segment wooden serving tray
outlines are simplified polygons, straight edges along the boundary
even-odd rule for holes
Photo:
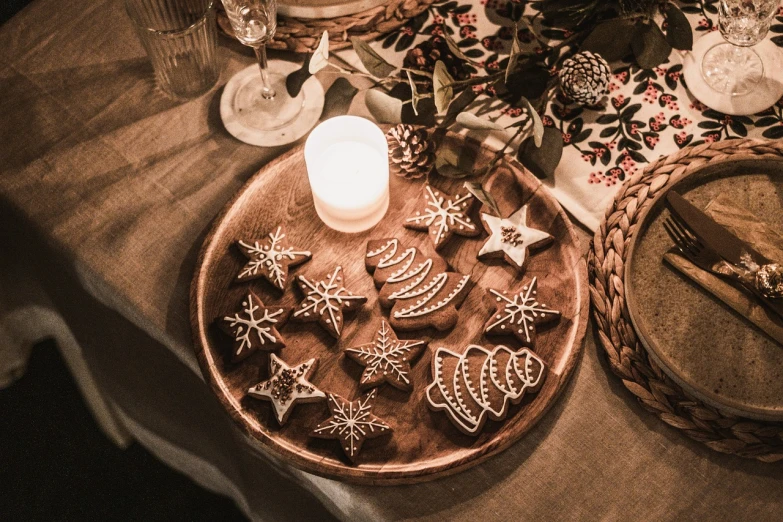
[[[655,362],[689,394],[728,414],[769,421],[783,421],[783,347],[722,301],[661,259],[673,245],[663,227],[663,222],[670,214],[665,205],[665,191],[661,191],[656,201],[639,224],[639,231],[631,240],[625,270],[625,290],[629,314],[639,338]],[[672,187],[702,210],[721,193],[730,193],[735,207],[746,209],[767,223],[771,230],[783,230],[783,205],[779,196],[783,193],[783,161],[776,159],[746,159],[713,164],[694,172]],[[752,298],[739,295],[736,299],[745,299],[746,312],[759,307]],[[743,230],[737,233],[743,239]]]
[[[270,403],[246,397],[247,389],[268,377],[268,354],[258,352],[236,365],[228,361],[232,341],[214,326],[213,320],[233,312],[242,297],[250,288],[268,305],[295,306],[303,298],[294,284],[294,275],[322,275],[339,264],[343,267],[346,288],[369,299],[358,313],[347,315],[342,339],[335,340],[316,324],[288,323],[280,330],[288,345],[277,353],[291,365],[316,356],[321,362],[311,381],[319,388],[354,401],[359,395],[358,381],[363,368],[343,355],[342,349],[371,341],[387,311],[381,309],[372,276],[365,269],[364,259],[367,240],[395,237],[429,255],[435,254],[427,234],[405,229],[401,226],[422,191],[423,180],[406,180],[392,175],[390,182],[391,203],[386,217],[369,232],[345,235],[325,227],[315,213],[301,146],[266,165],[244,187],[217,218],[202,247],[191,289],[191,318],[196,352],[204,375],[225,408],[241,428],[261,443],[260,447],[309,472],[336,479],[365,484],[387,484],[419,482],[463,470],[511,446],[540,419],[562,391],[577,361],[585,334],[588,312],[586,264],[569,218],[539,181],[516,163],[502,163],[485,187],[494,195],[505,217],[525,203],[530,203],[528,224],[554,235],[554,243],[531,257],[523,280],[538,276],[538,294],[550,307],[562,312],[562,319],[550,328],[540,330],[534,351],[547,363],[547,377],[539,392],[526,395],[503,422],[488,421],[481,434],[473,438],[458,431],[443,412],[430,411],[423,396],[430,381],[431,355],[441,346],[462,354],[471,343],[491,347],[502,343],[515,350],[521,347],[513,337],[484,338],[481,329],[493,310],[485,288],[520,289],[523,279],[504,261],[478,262],[476,256],[487,235],[471,238],[456,237],[440,253],[456,271],[470,275],[475,284],[461,308],[459,323],[449,333],[426,330],[399,334],[400,339],[428,339],[429,347],[412,366],[413,391],[407,394],[388,385],[379,388],[374,413],[393,427],[394,435],[367,441],[353,465],[344,457],[337,441],[311,438],[308,433],[329,415],[325,402],[298,405],[282,428],[276,423]],[[264,280],[238,284],[234,278],[246,261],[234,245],[237,240],[260,238],[282,222],[293,244],[313,251],[313,260],[292,270],[285,293],[281,294]],[[494,153],[451,133],[446,137],[479,152],[478,164],[486,164]],[[431,175],[430,182],[439,189],[454,193],[462,182]]]

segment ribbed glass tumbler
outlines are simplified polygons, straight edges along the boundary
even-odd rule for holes
[[[152,63],[157,84],[167,94],[175,98],[191,98],[206,92],[215,84],[219,76],[217,64],[217,32],[214,5],[215,0],[125,0],[126,9],[137,30],[141,41]]]

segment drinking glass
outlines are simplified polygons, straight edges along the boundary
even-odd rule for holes
[[[747,94],[759,85],[765,74],[763,62],[760,56],[752,47],[759,43],[766,35],[779,5],[779,0],[719,0],[719,29],[725,41],[714,46],[706,52],[702,61],[702,75],[709,86],[719,92],[736,96]]]
[[[250,76],[236,91],[232,104],[234,113],[246,127],[261,131],[279,130],[291,125],[304,108],[306,101],[304,93],[300,92],[295,98],[288,94],[285,84],[286,76],[270,69],[266,53],[266,43],[273,38],[276,30],[277,0],[222,0],[228,17],[237,39],[243,44],[250,47],[255,51],[259,68],[259,74]]]
[[[166,93],[175,98],[190,98],[208,91],[217,81],[219,74],[217,63],[217,32],[214,6],[214,0],[125,0],[126,12],[134,23],[140,39],[152,63],[157,85]]]

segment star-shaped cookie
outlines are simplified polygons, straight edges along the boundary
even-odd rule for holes
[[[318,438],[339,440],[347,457],[353,462],[360,451],[365,440],[381,436],[392,431],[391,427],[372,413],[373,404],[376,394],[376,389],[367,395],[352,402],[346,400],[335,394],[329,394],[327,403],[331,413],[331,417],[321,423],[311,432],[311,436]]]
[[[410,362],[421,354],[428,342],[417,340],[399,340],[393,330],[386,321],[382,320],[381,326],[377,331],[374,341],[354,347],[344,349],[346,356],[365,367],[360,380],[360,388],[364,390],[374,387],[386,382],[399,389],[406,391],[412,391],[412,383],[410,377]]]
[[[306,297],[293,312],[292,319],[301,322],[319,322],[334,338],[340,338],[343,330],[343,311],[354,311],[367,301],[367,297],[355,295],[343,286],[342,266],[337,266],[334,270],[319,280],[312,280],[301,275],[297,277],[297,283]]]
[[[273,353],[270,356],[270,378],[250,388],[247,393],[253,397],[271,402],[278,422],[281,426],[286,422],[295,405],[299,403],[318,402],[327,396],[308,380],[317,367],[318,360],[314,358],[295,366],[291,367]]]
[[[498,257],[504,257],[507,262],[521,271],[524,267],[530,248],[540,248],[550,243],[554,239],[550,234],[527,226],[527,216],[528,206],[524,205],[508,218],[502,218],[485,213],[481,213],[481,220],[486,230],[490,235],[478,254],[479,259]]]
[[[237,245],[244,256],[248,258],[248,261],[237,276],[237,281],[246,281],[258,278],[264,278],[280,290],[284,290],[288,275],[289,268],[303,263],[311,259],[312,255],[310,251],[296,249],[289,244],[283,226],[278,226],[274,231],[269,233],[264,239],[247,241],[238,241]]]
[[[489,291],[494,297],[496,309],[484,328],[485,334],[506,334],[516,336],[524,346],[531,347],[535,344],[536,330],[537,326],[558,320],[562,316],[560,312],[551,309],[537,300],[537,280],[535,276],[530,283],[523,286],[522,291],[516,293],[491,289]]]
[[[266,307],[259,297],[250,290],[242,300],[240,310],[232,316],[226,316],[218,320],[219,328],[234,339],[231,357],[233,362],[237,362],[247,357],[258,350],[271,351],[285,346],[285,342],[278,330],[288,318],[292,308],[274,306]]]
[[[467,189],[462,189],[454,196],[438,190],[425,183],[423,191],[412,216],[407,218],[403,224],[404,227],[416,230],[427,230],[430,238],[436,250],[440,249],[454,234],[470,237],[480,235],[480,229],[469,215],[477,200]]]

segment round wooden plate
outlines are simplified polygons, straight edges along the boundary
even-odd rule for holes
[[[358,380],[364,368],[344,357],[341,349],[372,341],[382,319],[389,316],[377,302],[378,293],[364,263],[367,240],[394,237],[431,255],[435,254],[426,234],[401,227],[422,190],[423,180],[406,180],[392,175],[390,182],[391,204],[385,219],[369,231],[356,234],[341,234],[324,226],[314,211],[301,145],[265,166],[219,214],[201,250],[191,289],[191,313],[196,353],[204,375],[233,419],[265,448],[306,471],[331,478],[365,484],[387,484],[419,482],[463,470],[509,447],[539,420],[562,391],[581,352],[588,314],[586,264],[569,218],[539,181],[515,163],[502,163],[485,187],[494,195],[503,214],[508,215],[525,203],[530,204],[528,224],[554,235],[554,244],[533,254],[522,278],[504,261],[477,262],[476,255],[487,237],[469,238],[457,237],[440,252],[456,271],[470,275],[475,284],[461,308],[459,323],[449,333],[430,330],[399,334],[400,339],[428,339],[430,348],[412,365],[413,392],[406,393],[386,385],[380,388],[373,412],[393,427],[393,435],[367,441],[353,465],[345,458],[337,441],[310,438],[308,433],[329,415],[325,402],[298,405],[282,428],[273,417],[270,403],[245,396],[247,389],[268,377],[268,355],[259,352],[235,365],[227,360],[232,340],[214,326],[215,319],[234,312],[244,294],[251,288],[267,304],[294,306],[303,298],[292,281],[297,274],[319,276],[339,265],[343,266],[346,288],[369,299],[361,310],[347,317],[342,339],[334,340],[316,324],[287,323],[280,331],[288,343],[278,354],[292,365],[316,356],[321,362],[311,381],[319,388],[353,400],[359,396]],[[515,289],[534,276],[538,277],[540,298],[563,315],[553,327],[540,330],[534,351],[547,363],[547,376],[542,388],[511,408],[505,422],[488,421],[480,435],[473,437],[459,433],[443,412],[431,412],[423,397],[429,383],[431,355],[440,346],[462,354],[471,343],[489,347],[500,344],[519,349],[515,337],[486,339],[481,329],[493,310],[485,288]],[[264,280],[238,284],[235,279],[245,260],[235,246],[236,240],[260,238],[280,223],[285,225],[293,245],[312,250],[314,259],[294,269],[283,295]],[[462,182],[431,175],[431,183],[438,188],[453,193]],[[494,153],[471,142],[459,143],[478,151],[478,165],[487,163]],[[450,133],[447,140],[464,140]]]
[[[639,224],[639,230],[631,240],[625,271],[625,289],[629,314],[640,340],[661,368],[691,395],[729,414],[770,421],[783,420],[783,348],[714,296],[691,281],[661,259],[673,244],[662,226],[669,213],[665,205],[665,191],[661,191],[657,201]],[[695,172],[675,185],[676,189],[701,210],[720,193],[732,193],[737,207],[745,208],[766,221],[771,229],[783,230],[783,206],[780,198],[783,193],[783,161],[770,159],[746,159],[712,165]]]

